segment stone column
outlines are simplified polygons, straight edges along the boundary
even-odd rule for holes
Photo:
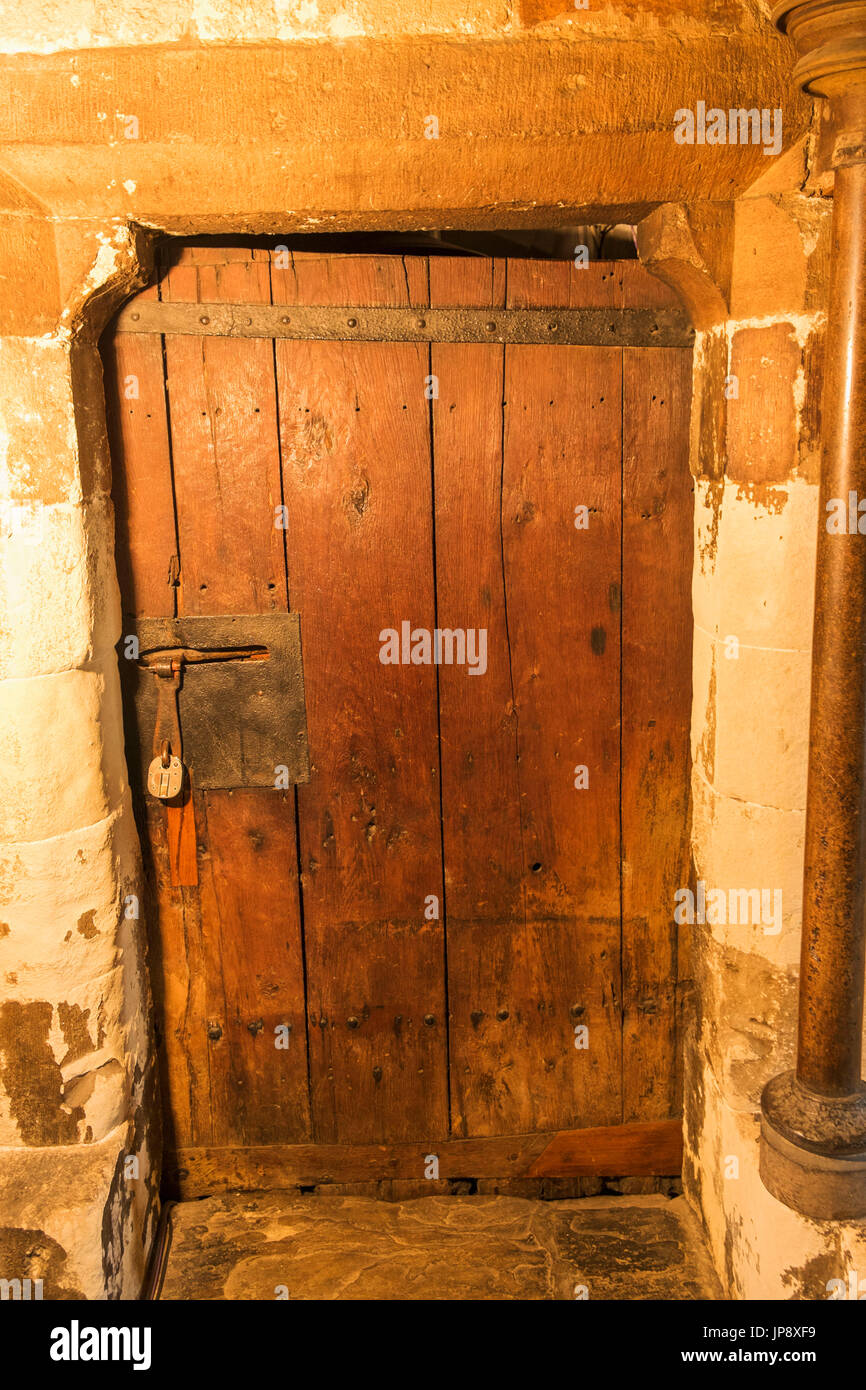
[[[866,1217],[866,1086],[861,1078],[866,942],[866,536],[860,533],[859,499],[866,499],[866,0],[791,0],[775,7],[774,20],[793,40],[800,56],[794,73],[808,92],[828,98],[835,174],[831,284],[826,344],[821,479],[818,529],[800,979],[797,1070],[777,1075],[767,1084],[762,1097],[761,1177],[771,1193],[790,1207],[818,1220]]]
[[[0,307],[0,721],[5,745],[0,770],[0,1273],[47,1300],[138,1298],[158,1204],[158,1119],[143,942],[144,915],[137,839],[125,769],[117,654],[120,608],[113,554],[113,521],[98,334],[114,306],[140,283],[140,252],[135,235],[120,227],[34,218],[13,262],[0,253],[0,272],[10,290]]]

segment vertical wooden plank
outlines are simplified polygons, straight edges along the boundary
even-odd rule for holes
[[[303,252],[292,251],[288,256],[272,256],[272,291],[274,304],[298,305],[415,306],[424,307],[428,302],[428,259],[422,256],[374,255],[368,253],[339,255],[317,251]]]
[[[214,1143],[209,1046],[204,1024],[207,1014],[207,946],[198,890],[172,886],[164,806],[149,798],[142,808],[143,842],[147,873],[148,901],[146,906],[149,934],[149,959],[160,1060],[165,1148],[169,1153],[184,1145],[199,1146]]]
[[[306,1046],[302,1012],[303,966],[293,798],[271,791],[195,793],[200,859],[200,887],[194,891],[202,921],[207,999],[198,1023],[208,1048],[215,1144],[292,1141],[309,1137]],[[182,573],[177,605],[181,613],[259,613],[287,605],[282,531],[274,524],[281,496],[273,347],[269,341],[174,337],[165,343]],[[188,247],[163,281],[163,296],[178,301],[270,302],[270,280],[268,256],[243,247]],[[291,1042],[287,1050],[274,1047],[274,1026],[291,1022]]]
[[[285,503],[288,509],[288,571],[292,606],[301,611],[311,779],[298,793],[308,992],[313,1128],[318,1141],[356,1143],[444,1137],[448,1120],[442,921],[425,919],[425,898],[442,898],[436,674],[432,665],[381,664],[381,633],[409,621],[413,628],[434,628],[428,403],[424,393],[428,349],[414,344],[280,342],[276,344]],[[274,299],[284,303],[405,304],[426,291],[426,275],[413,293],[402,257],[295,257],[293,272],[274,277]]]
[[[534,967],[518,957],[513,986],[526,1007],[528,1052],[536,1067],[526,1086],[546,1096],[551,1116],[535,1123],[580,1127],[615,1122],[621,1115],[619,743],[619,637],[621,361],[612,349],[520,347],[506,351],[506,424],[503,477],[504,549],[511,655],[518,720],[527,949]],[[575,1025],[588,1028],[587,1049],[575,1049]],[[574,526],[577,506],[589,508],[588,529]],[[577,768],[586,769],[589,786],[575,787]]]
[[[548,261],[514,258],[507,261],[507,303],[509,307],[620,307],[622,303],[622,263],[610,262],[590,262],[578,268],[570,261]]]
[[[193,886],[198,885],[197,843],[194,796],[189,780],[185,777],[180,796],[165,806],[167,840],[171,883],[176,886]]]
[[[309,1135],[309,1114],[303,969],[299,955],[297,859],[288,832],[294,833],[294,793],[281,791],[240,790],[206,794],[206,840],[209,862],[203,890],[207,928],[220,942],[219,968],[224,989],[219,1023],[224,1036],[211,1042],[211,1056],[218,1054],[226,1073],[225,1100],[232,1111],[219,1111],[216,1118],[217,1141],[229,1144],[266,1144],[303,1139]]]
[[[281,504],[272,342],[265,340],[175,336],[165,340],[181,562],[179,612],[187,614],[257,613],[286,608],[286,594],[282,531],[275,526],[275,508]],[[265,255],[245,248],[190,247],[163,283],[163,297],[174,302],[270,302],[269,264]]]
[[[619,911],[619,788],[620,354],[613,350],[509,346],[497,364],[487,348],[436,345],[433,361],[441,382],[434,418],[439,616],[441,626],[488,626],[488,670],[482,677],[444,666],[440,671],[451,1047],[456,1132],[483,1135],[616,1122],[620,1115]],[[612,302],[613,282],[599,271],[577,272],[568,266],[509,261],[509,305],[586,303],[590,286],[601,303]],[[588,765],[589,788],[574,789],[575,765]],[[590,508],[588,530],[574,529],[577,505]],[[575,1025],[588,1027],[588,1049],[575,1049]],[[436,294],[455,296],[431,276]]]
[[[627,350],[624,354],[623,681],[623,1076],[625,1121],[664,1118],[681,1113],[680,1039],[678,1024],[678,928],[674,920],[675,891],[689,883],[689,734],[691,699],[691,601],[693,484],[688,467],[688,420],[691,389],[691,352],[683,349]],[[653,303],[652,287],[634,286],[628,302]]]
[[[501,526],[504,348],[498,345],[437,343],[431,346],[431,366],[440,392],[433,402],[433,436],[438,615],[439,627],[485,630],[487,646],[487,670],[471,677],[466,666],[441,666],[439,675],[451,1075],[453,1132],[462,1137],[534,1128],[524,1117],[526,1067],[514,1068],[514,1056],[525,1057],[524,1023],[517,1009],[508,1010],[510,951],[523,923],[523,880],[516,715],[507,656],[507,627],[502,577]],[[437,257],[430,262],[431,306],[502,307],[505,295],[505,262]]]
[[[177,551],[168,417],[161,337],[118,334],[106,346],[106,405],[113,464],[112,491],[115,510],[118,571],[124,613],[134,616],[172,616],[176,609],[170,564]],[[198,1020],[205,1012],[204,948],[198,900],[173,884],[166,809],[136,790],[136,815],[142,842],[146,889],[143,909],[148,928],[150,968],[159,1051],[166,1147],[180,1143],[207,1144],[213,1142],[207,1041]],[[159,298],[158,284],[140,293],[138,300]],[[136,734],[149,747],[154,731],[143,729]],[[134,717],[130,706],[126,707],[126,720]]]
[[[104,354],[106,373],[105,391],[109,434],[113,463],[112,492],[115,514],[117,567],[124,611],[132,616],[173,616],[176,595],[170,581],[170,564],[176,551],[175,518],[161,337],[155,335],[115,334]],[[158,286],[152,286],[136,297],[144,301],[158,298]]]

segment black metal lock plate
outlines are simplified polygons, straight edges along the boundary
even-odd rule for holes
[[[139,767],[143,787],[153,755],[152,741],[157,717],[159,677],[146,667],[149,654],[186,650],[191,654],[182,665],[179,707],[184,762],[197,789],[273,787],[310,781],[299,620],[297,612],[265,615],[229,615],[127,620],[119,648],[126,717],[129,770]],[[125,659],[129,646],[125,638],[134,633],[138,640],[138,660]],[[242,650],[261,649],[267,658],[241,657]],[[218,660],[195,660],[196,654],[221,653]],[[239,649],[238,657],[232,658],[228,649]]]

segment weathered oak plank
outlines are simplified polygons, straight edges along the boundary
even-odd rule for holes
[[[455,1134],[486,1135],[616,1120],[620,1117],[619,902],[619,626],[610,601],[620,568],[620,356],[618,350],[509,345],[503,349],[437,344],[431,356],[441,395],[433,403],[439,605],[441,626],[487,629],[487,671],[475,677],[455,666],[440,671],[451,1050]],[[613,303],[613,292],[601,267],[586,275],[559,264],[508,262],[508,303],[562,303],[580,293]],[[496,285],[452,261],[431,265],[431,289],[447,303],[469,289],[493,302]],[[575,530],[575,506],[591,509],[589,529]],[[588,788],[575,788],[576,765],[588,767]]]
[[[313,1132],[318,1140],[349,1143],[447,1134],[448,1114],[443,926],[424,917],[427,895],[442,896],[436,673],[431,665],[382,665],[380,633],[408,621],[419,627],[434,627],[432,538],[426,349],[414,344],[276,343],[290,601],[301,614],[311,779],[297,790],[307,970]],[[273,271],[274,296],[285,302],[404,303],[426,293],[426,268],[413,287],[399,257],[295,257],[294,273]]]
[[[691,390],[691,353],[673,348],[653,355],[628,349],[623,355],[623,674],[622,820],[623,836],[623,1119],[652,1120],[681,1113],[682,1087],[680,1015],[682,931],[674,921],[675,892],[689,883],[690,750],[692,619],[690,588],[692,563],[693,483],[688,466],[688,425]],[[659,302],[671,293],[637,266],[620,267],[627,302]]]
[[[628,1176],[666,1176],[680,1172],[682,1153],[681,1122],[673,1120],[654,1123],[589,1128],[575,1131],[460,1140],[432,1139],[428,1142],[381,1145],[328,1144],[185,1148],[168,1157],[167,1176],[173,1190],[185,1198],[238,1190],[262,1190],[299,1185],[423,1179],[433,1154],[438,1158],[439,1179],[514,1179],[523,1177]]]

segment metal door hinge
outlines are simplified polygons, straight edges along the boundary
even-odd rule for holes
[[[588,307],[476,308],[454,307],[421,308],[330,306],[291,306],[227,303],[187,303],[134,300],[118,315],[116,332],[334,341],[460,342],[465,343],[564,344],[612,347],[692,347],[694,331],[680,308],[610,308]]]

